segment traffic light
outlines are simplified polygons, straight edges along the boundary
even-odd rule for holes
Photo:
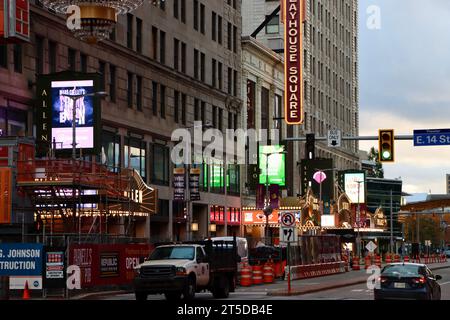
[[[394,130],[392,129],[380,129],[379,132],[379,161],[382,162],[394,162]]]
[[[306,146],[305,144],[306,150],[306,159],[311,159],[309,160],[315,159],[315,135],[313,134],[306,134]]]

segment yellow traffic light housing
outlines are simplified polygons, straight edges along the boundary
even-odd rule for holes
[[[394,162],[394,130],[392,129],[380,129],[379,132],[379,161],[382,162]]]

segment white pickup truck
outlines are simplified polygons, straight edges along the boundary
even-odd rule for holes
[[[237,253],[236,241],[207,241],[176,244],[172,244],[159,246],[153,251],[148,260],[136,267],[133,283],[136,300],[146,300],[149,294],[164,294],[167,300],[177,300],[182,297],[187,300],[195,298],[195,293],[204,290],[210,290],[215,298],[227,298],[230,292],[234,292],[237,273],[237,264],[240,259]]]

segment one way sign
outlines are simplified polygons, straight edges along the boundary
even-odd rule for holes
[[[329,130],[328,133],[327,137],[328,143],[328,147],[341,147],[341,131],[339,130]]]

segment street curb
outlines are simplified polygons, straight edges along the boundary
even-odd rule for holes
[[[268,291],[267,296],[286,296],[301,295],[323,291],[330,290],[343,287],[351,286],[359,284],[366,283],[368,279],[363,279],[365,280],[356,280],[351,282],[341,283],[333,285],[330,285],[326,287],[317,288],[313,288],[300,291],[292,291],[289,293],[284,291],[280,292],[269,292]],[[443,269],[450,268],[450,264],[446,266],[442,266],[429,269],[433,271]]]
[[[97,292],[82,294],[78,296],[71,297],[70,300],[89,300],[93,298],[101,296],[102,297],[107,296],[111,296],[119,294],[129,294],[135,292],[131,290],[119,290],[117,291]]]

